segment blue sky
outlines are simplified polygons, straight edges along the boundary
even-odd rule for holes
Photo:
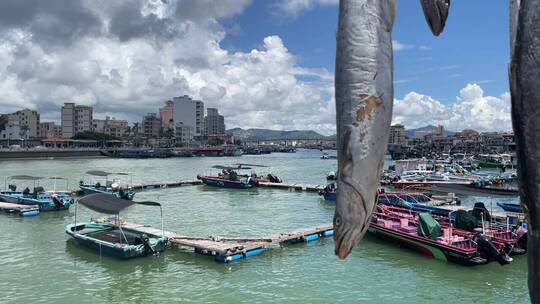
[[[335,56],[335,35],[338,13],[338,0],[134,0],[127,1],[55,0],[56,5],[40,0],[0,2],[0,113],[10,113],[26,107],[40,111],[42,121],[60,121],[60,108],[65,101],[93,106],[96,119],[110,116],[134,122],[140,121],[146,113],[158,111],[165,101],[179,95],[188,95],[204,101],[207,107],[217,107],[225,117],[227,127],[312,130],[327,134],[336,133],[333,79]],[[447,26],[441,37],[433,37],[427,25],[418,0],[398,0],[397,18],[394,26],[395,92],[393,122],[403,124],[408,128],[442,124],[455,131],[470,127],[479,131],[510,130],[511,126],[507,73],[508,57],[508,2],[498,0],[452,1]]]
[[[452,1],[450,14],[445,31],[440,37],[434,37],[426,24],[419,1],[413,0],[400,0],[398,4],[398,11],[394,28],[393,38],[405,46],[404,49],[395,52],[395,96],[400,99],[409,92],[414,91],[431,96],[445,104],[455,102],[458,92],[469,82],[479,83],[486,94],[498,96],[508,91],[507,66],[509,54],[508,39],[508,1],[481,0],[471,1]],[[335,56],[335,32],[338,15],[337,5],[317,5],[294,16],[288,15],[276,8],[276,2],[255,0],[243,13],[223,22],[227,28],[241,29],[236,33],[229,33],[222,42],[222,47],[233,51],[240,50],[245,52],[259,47],[263,38],[270,35],[278,35],[292,54],[296,55],[299,66],[316,68],[323,67],[333,72]]]

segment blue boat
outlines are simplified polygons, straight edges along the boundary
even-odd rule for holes
[[[108,177],[113,175],[118,176],[127,176],[127,173],[113,173],[102,171],[96,170],[86,171],[86,174],[99,177],[105,177],[105,183],[101,184],[100,182],[90,183],[86,183],[80,180],[79,186],[80,190],[85,194],[100,193],[110,194],[122,199],[131,200],[135,197],[135,192],[132,187],[122,187],[118,182],[117,184],[114,180],[109,182]]]
[[[77,201],[77,205],[80,204],[94,211],[114,216],[115,222],[99,222],[77,223],[77,211],[75,211],[75,223],[67,225],[65,231],[69,235],[79,244],[107,255],[122,259],[126,259],[156,254],[165,250],[169,239],[164,235],[162,223],[161,235],[140,231],[136,229],[123,227],[119,222],[119,212],[135,204],[141,205],[161,207],[160,203],[150,202],[136,202],[118,198],[109,194],[101,193],[86,195]]]
[[[380,192],[377,196],[377,203],[381,204],[394,206],[398,207],[402,207],[422,212],[428,212],[432,214],[444,216],[448,216],[451,211],[449,209],[437,206],[437,204],[443,204],[446,202],[440,202],[436,204],[433,203],[431,198],[422,193],[393,192]]]
[[[9,178],[10,181],[14,180],[21,181],[29,181],[33,182],[33,190],[27,187],[22,191],[17,191],[17,186],[10,183],[6,190],[0,192],[0,199],[8,203],[24,205],[37,206],[39,207],[39,211],[52,211],[67,210],[73,202],[70,192],[66,191],[45,191],[45,189],[37,183],[42,180],[50,179],[55,181],[64,178],[56,177],[49,178],[23,175],[16,175],[18,176],[13,176],[6,179],[6,185]]]
[[[503,209],[504,211],[518,213],[523,213],[523,210],[520,204],[511,203],[497,202],[497,205]]]
[[[319,191],[319,195],[322,196],[323,196],[324,200],[331,201],[335,202],[336,200],[337,189],[335,183],[333,183],[328,185],[324,188],[325,189]]]

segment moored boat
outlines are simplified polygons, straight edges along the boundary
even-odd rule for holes
[[[332,183],[328,185],[322,190],[320,190],[318,194],[321,196],[323,196],[324,200],[331,201],[336,201],[337,188],[335,183]]]
[[[497,202],[497,205],[503,209],[503,210],[508,212],[523,213],[523,210],[520,204],[512,203]]]
[[[465,265],[474,265],[485,264],[495,260],[502,265],[510,263],[512,260],[504,249],[497,248],[488,237],[480,233],[474,234],[454,228],[447,224],[442,225],[428,213],[419,213],[394,207],[383,207],[373,213],[368,231],[379,238],[391,241],[420,252],[426,255],[443,261],[447,261]]]
[[[124,173],[114,173],[97,170],[92,170],[85,173],[94,177],[100,177],[105,178],[105,183],[101,184],[99,181],[91,183],[85,183],[82,179],[79,183],[79,187],[81,191],[85,194],[100,193],[110,194],[122,199],[132,200],[135,195],[135,192],[132,187],[128,186],[122,186],[115,181],[109,181],[108,178],[110,176],[126,176],[130,174]]]
[[[58,180],[63,178],[55,177],[49,178],[24,175],[17,175],[6,178],[6,185],[8,179],[11,181],[29,181],[33,183],[33,190],[27,187],[22,191],[17,191],[17,185],[9,184],[6,190],[0,191],[0,199],[8,203],[33,206],[38,206],[39,211],[52,211],[67,210],[73,202],[70,192],[66,191],[58,191],[54,190],[50,191],[46,191],[43,186],[39,185],[38,182],[46,180]]]
[[[123,259],[145,256],[151,254],[156,254],[165,250],[169,239],[163,235],[163,226],[161,235],[153,234],[132,229],[122,227],[119,218],[119,212],[135,204],[161,207],[160,203],[150,202],[138,202],[130,201],[118,198],[109,194],[101,193],[94,193],[81,198],[76,202],[94,211],[114,216],[116,222],[105,222],[101,223],[95,222],[81,223],[77,223],[77,211],[75,214],[75,223],[66,226],[66,233],[72,237],[78,243],[107,255]]]

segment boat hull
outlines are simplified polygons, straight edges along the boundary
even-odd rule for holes
[[[2,192],[0,195],[0,199],[6,202],[14,204],[27,205],[34,206],[38,206],[40,212],[51,211],[55,211],[68,210],[72,203],[71,200],[72,199],[64,198],[62,200],[63,205],[57,204],[51,199],[43,200],[25,197],[21,195]]]
[[[243,189],[249,189],[254,187],[254,185],[250,183],[245,183],[238,181],[232,181],[224,179],[208,177],[200,177],[201,181],[206,185],[216,187],[224,188]]]
[[[152,251],[156,253],[163,252],[166,248],[168,241],[166,237],[159,236],[141,232],[131,229],[123,228],[122,231],[129,236],[146,234],[150,239],[149,243],[151,250],[145,247],[144,244],[123,244],[116,242],[105,241],[103,238],[94,237],[93,235],[100,234],[113,234],[119,228],[110,224],[83,223],[81,224],[77,224],[77,229],[73,224],[66,226],[66,233],[72,237],[78,244],[106,255],[121,259],[127,259],[149,255]],[[74,231],[79,231],[85,229],[92,229],[93,231],[87,234],[82,234]]]
[[[371,223],[368,232],[377,237],[383,240],[389,241],[419,252],[435,259],[447,262],[451,262],[467,266],[479,265],[488,263],[488,260],[483,258],[476,252],[468,253],[462,252],[438,245],[434,242],[429,242],[425,241],[420,238],[415,238],[405,234],[400,234],[373,223]]]

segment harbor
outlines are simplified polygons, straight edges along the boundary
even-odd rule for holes
[[[370,284],[370,277],[353,274],[369,272],[380,273],[387,281],[396,276],[407,276],[406,287],[421,284],[431,290],[436,289],[441,280],[455,292],[463,293],[472,299],[481,299],[474,290],[481,288],[489,290],[510,301],[526,301],[525,273],[526,255],[513,256],[512,264],[502,266],[492,263],[470,268],[430,258],[369,236],[347,261],[338,261],[333,254],[333,239],[329,236],[335,203],[324,200],[315,190],[325,185],[327,172],[335,170],[335,161],[320,159],[321,152],[314,150],[301,150],[294,154],[280,153],[265,155],[242,156],[242,162],[267,165],[253,170],[259,174],[274,173],[284,180],[282,185],[261,183],[259,187],[245,190],[227,189],[202,185],[194,178],[201,173],[216,173],[215,164],[238,163],[238,158],[198,158],[135,160],[129,159],[104,159],[11,161],[2,163],[4,176],[21,175],[57,176],[62,173],[69,182],[69,190],[75,190],[89,168],[112,172],[130,172],[133,186],[138,188],[134,201],[157,201],[163,205],[164,230],[171,236],[170,248],[158,255],[123,261],[85,248],[71,241],[64,231],[64,227],[73,222],[75,210],[40,213],[38,217],[0,216],[1,240],[7,245],[0,253],[12,262],[4,264],[6,271],[0,274],[4,287],[17,292],[23,281],[50,271],[57,273],[48,288],[41,291],[45,297],[69,299],[69,292],[58,288],[67,284],[76,288],[87,288],[88,283],[103,289],[111,279],[126,287],[109,291],[109,299],[120,299],[141,286],[157,281],[176,286],[162,297],[150,290],[153,297],[165,299],[173,295],[179,298],[202,297],[195,286],[212,286],[219,289],[207,300],[211,302],[223,298],[228,299],[238,285],[259,289],[259,296],[280,288],[279,281],[284,280],[294,286],[300,272],[304,282],[320,280],[321,276],[325,278],[325,288],[303,286],[312,293],[307,299],[345,300],[354,297],[373,299],[379,296],[376,291],[353,288],[359,284]],[[161,223],[153,207],[137,206],[122,213],[126,226],[151,233],[160,233]],[[100,215],[78,206],[78,220],[99,219]],[[411,288],[411,292],[389,292],[389,297],[398,295],[412,300],[425,292]],[[343,286],[343,279],[336,274],[349,272],[354,283]],[[479,199],[484,199],[489,210],[489,197],[462,201],[463,206],[469,208]],[[42,256],[32,260],[30,246],[40,248]],[[3,276],[17,270],[21,276],[9,279]],[[94,273],[94,278],[87,281],[79,277],[86,273]],[[500,199],[494,198],[494,213],[502,212],[495,203]],[[282,289],[289,299],[300,299]],[[18,258],[30,262],[21,265]],[[384,289],[385,282],[376,285]],[[13,252],[7,248],[19,248]],[[178,278],[178,273],[187,274]],[[19,295],[12,298],[24,299]]]

